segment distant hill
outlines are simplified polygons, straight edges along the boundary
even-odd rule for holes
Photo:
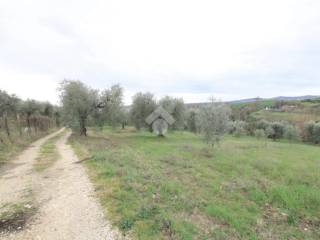
[[[303,96],[291,97],[282,96],[276,97],[271,99],[276,100],[288,100],[286,101],[294,100],[299,101],[303,100],[312,99],[310,100],[320,98],[320,96],[312,95],[307,95]]]
[[[252,98],[229,101],[225,102],[227,103],[234,104],[245,103],[249,103],[257,101],[271,100],[275,100],[282,101],[280,100],[287,101],[298,101],[310,99],[316,99],[320,98],[320,95],[316,96],[317,95],[307,95],[303,96],[281,96],[270,98]],[[185,104],[189,107],[197,107],[204,106],[210,103],[206,102],[202,102],[204,103],[191,103]]]

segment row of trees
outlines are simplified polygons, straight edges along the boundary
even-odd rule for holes
[[[122,125],[122,127],[129,123],[139,130],[143,128],[151,128],[146,124],[145,120],[160,104],[176,120],[170,129],[179,130],[187,129],[194,132],[202,134],[205,140],[212,145],[219,140],[222,134],[226,132],[229,119],[231,112],[230,108],[224,104],[212,102],[212,103],[195,110],[187,110],[187,109],[182,99],[174,98],[167,96],[157,101],[154,95],[150,93],[138,93],[133,97],[133,101],[130,108],[124,106],[123,101],[123,90],[119,85],[115,85],[110,88],[100,92],[87,86],[79,81],[72,81],[66,80],[61,83],[60,90],[60,94],[62,106],[63,119],[67,125],[80,133],[80,135],[86,135],[86,130],[88,125],[101,127],[107,124],[113,126]]]
[[[137,129],[141,129],[143,127],[148,127],[145,122],[146,117],[156,109],[160,105],[175,119],[175,123],[171,127],[172,130],[188,130],[202,135],[205,141],[213,146],[219,141],[221,137],[227,130],[228,124],[231,114],[231,109],[225,104],[213,101],[210,103],[196,109],[187,109],[182,99],[173,98],[168,96],[164,97],[158,103],[152,94],[148,93],[138,93],[133,97],[133,101],[130,113],[130,118],[132,122]]]
[[[280,122],[276,121],[272,122],[265,120],[247,122],[239,120],[229,122],[228,127],[228,132],[236,136],[248,135],[255,136],[259,138],[267,137],[273,139],[273,140],[284,139],[295,141],[299,141],[300,140],[311,143],[318,144],[320,143],[320,122],[316,122],[312,121],[310,122],[306,122],[302,128],[298,128],[297,126],[284,121]]]
[[[103,91],[99,91],[91,88],[78,81],[67,81],[61,82],[60,93],[62,105],[63,120],[69,126],[79,131],[80,135],[86,135],[86,126],[90,125],[102,127],[107,124],[113,126],[130,124],[134,126],[139,130],[143,128],[151,128],[146,124],[145,119],[160,105],[172,115],[176,122],[171,127],[172,130],[187,130],[202,135],[207,143],[213,145],[218,142],[223,134],[228,132],[236,136],[247,135],[270,138],[274,140],[283,138],[291,140],[298,140],[302,139],[309,142],[320,143],[320,123],[307,123],[303,129],[299,129],[295,126],[285,122],[269,122],[265,120],[256,121],[230,120],[235,117],[235,111],[225,104],[213,101],[210,103],[191,109],[187,108],[182,99],[174,98],[167,96],[157,101],[154,95],[150,93],[138,93],[133,97],[133,101],[131,107],[125,107],[123,103],[123,90],[119,85],[115,85],[110,88]],[[251,106],[257,109],[256,103]]]
[[[299,129],[295,126],[284,122],[269,122],[264,120],[258,121],[243,121],[239,120],[230,122],[229,119],[234,117],[235,111],[232,111],[228,105],[212,101],[211,103],[192,109],[186,108],[183,99],[174,98],[167,96],[157,101],[154,95],[150,93],[137,93],[133,98],[133,102],[130,108],[123,105],[123,89],[118,85],[114,85],[108,89],[100,91],[91,88],[79,81],[64,80],[59,87],[62,107],[60,108],[47,102],[41,102],[33,100],[28,100],[24,101],[15,96],[0,90],[0,141],[4,143],[4,135],[9,140],[12,134],[12,130],[16,130],[21,137],[24,134],[29,134],[46,131],[50,128],[56,126],[60,126],[61,120],[68,126],[77,131],[82,135],[87,135],[87,125],[102,127],[107,124],[114,127],[120,125],[124,128],[125,124],[132,124],[136,129],[149,128],[145,121],[146,117],[150,114],[160,105],[172,115],[175,121],[171,129],[176,130],[188,130],[195,133],[202,134],[207,143],[214,145],[226,131],[237,136],[246,135],[254,135],[258,137],[267,137],[276,140],[282,138],[293,140],[297,140],[302,139],[308,142],[316,143],[320,143],[320,123],[312,122],[306,123],[303,129]]]
[[[123,90],[119,85],[115,85],[110,88],[103,91],[99,91],[91,88],[80,81],[76,81],[64,80],[60,86],[60,97],[62,105],[63,120],[66,124],[74,129],[79,131],[80,135],[86,135],[86,129],[88,125],[102,126],[106,124],[113,126],[122,125],[123,128],[129,122],[139,130],[139,129],[148,127],[145,121],[146,117],[150,114],[161,104],[176,120],[172,128],[175,129],[183,129],[186,110],[183,100],[169,97],[165,97],[158,102],[151,93],[137,93],[133,98],[133,102],[130,108],[124,106],[123,101]]]
[[[60,109],[53,105],[48,102],[41,102],[33,100],[28,100],[24,101],[14,95],[10,95],[5,91],[0,90],[0,141],[3,143],[7,142],[4,140],[7,139],[10,141],[14,141],[12,134],[18,132],[18,136],[36,134],[39,132],[46,132],[49,128],[60,125]]]

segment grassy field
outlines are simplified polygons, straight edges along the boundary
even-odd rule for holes
[[[250,106],[256,106],[258,110],[259,109],[264,109],[266,107],[272,107],[274,105],[275,101],[276,100],[268,99],[263,99],[265,100],[260,100],[253,102],[234,103],[231,104],[231,108],[232,107],[236,109],[237,109]]]
[[[270,121],[285,121],[289,122],[293,124],[299,124],[297,125],[310,121],[319,121],[320,119],[320,115],[306,112],[305,113],[297,112],[279,112],[271,111],[261,110],[253,113],[252,116],[257,119],[264,119]]]
[[[134,239],[320,239],[320,148],[316,146],[256,139],[249,137],[238,138],[227,136],[221,144],[214,151],[206,146],[197,135],[185,132],[170,133],[166,138],[158,138],[147,132],[137,132],[133,130],[119,131],[104,130],[104,133],[90,132],[91,137],[83,138],[72,136],[70,142],[87,167],[101,202],[109,217],[124,233],[132,235]]]

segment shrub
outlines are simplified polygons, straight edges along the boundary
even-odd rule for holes
[[[232,121],[234,122],[229,122],[229,126],[228,127],[229,129],[229,133],[233,134],[234,136],[239,137],[247,134],[247,126],[248,124],[244,121]]]
[[[264,120],[259,120],[256,125],[257,130],[258,129],[262,129],[265,130],[272,124],[266,120],[262,119]]]
[[[264,130],[262,129],[256,129],[254,132],[254,136],[258,138],[258,139],[263,138],[267,137],[266,136],[266,134]]]
[[[299,130],[295,126],[291,125],[286,125],[284,129],[284,138],[290,140],[299,140],[300,138]]]
[[[313,143],[318,144],[320,143],[320,123],[313,122],[309,122],[304,125],[304,139],[305,141]]]
[[[265,131],[265,133],[268,138],[272,138],[272,137],[275,133],[273,128],[270,126],[268,126]]]
[[[187,123],[187,129],[192,132],[195,133],[199,132],[199,130],[197,124],[197,115],[200,113],[196,110],[198,109],[192,109],[188,111],[187,116],[186,125]]]
[[[268,137],[272,138],[274,140],[282,138],[284,134],[285,125],[283,123],[279,122],[274,122],[271,124],[272,130],[273,128],[274,133],[269,135]]]

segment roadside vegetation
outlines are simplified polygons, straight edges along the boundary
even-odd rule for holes
[[[4,91],[0,91],[0,166],[6,163],[30,144],[34,141],[42,137],[60,126],[60,109],[47,102],[40,102],[33,100],[28,100],[24,101],[13,95],[11,95]]]
[[[29,219],[35,214],[37,210],[37,206],[36,202],[33,197],[32,191],[27,191],[27,194],[21,197],[20,201],[13,203],[8,203],[1,205],[0,206],[0,233],[4,233],[18,231],[22,230]]]
[[[186,132],[172,132],[165,138],[158,138],[145,131],[140,132],[130,128],[126,130],[118,130],[105,129],[101,132],[92,132],[88,138],[73,136],[70,141],[87,166],[102,204],[111,220],[126,234],[131,234],[137,239],[318,239],[320,235],[319,229],[320,195],[318,188],[320,184],[319,160],[320,156],[320,148],[299,143],[277,142],[265,139],[259,140],[254,137],[240,137],[226,136],[215,151],[204,143],[199,136]]]

